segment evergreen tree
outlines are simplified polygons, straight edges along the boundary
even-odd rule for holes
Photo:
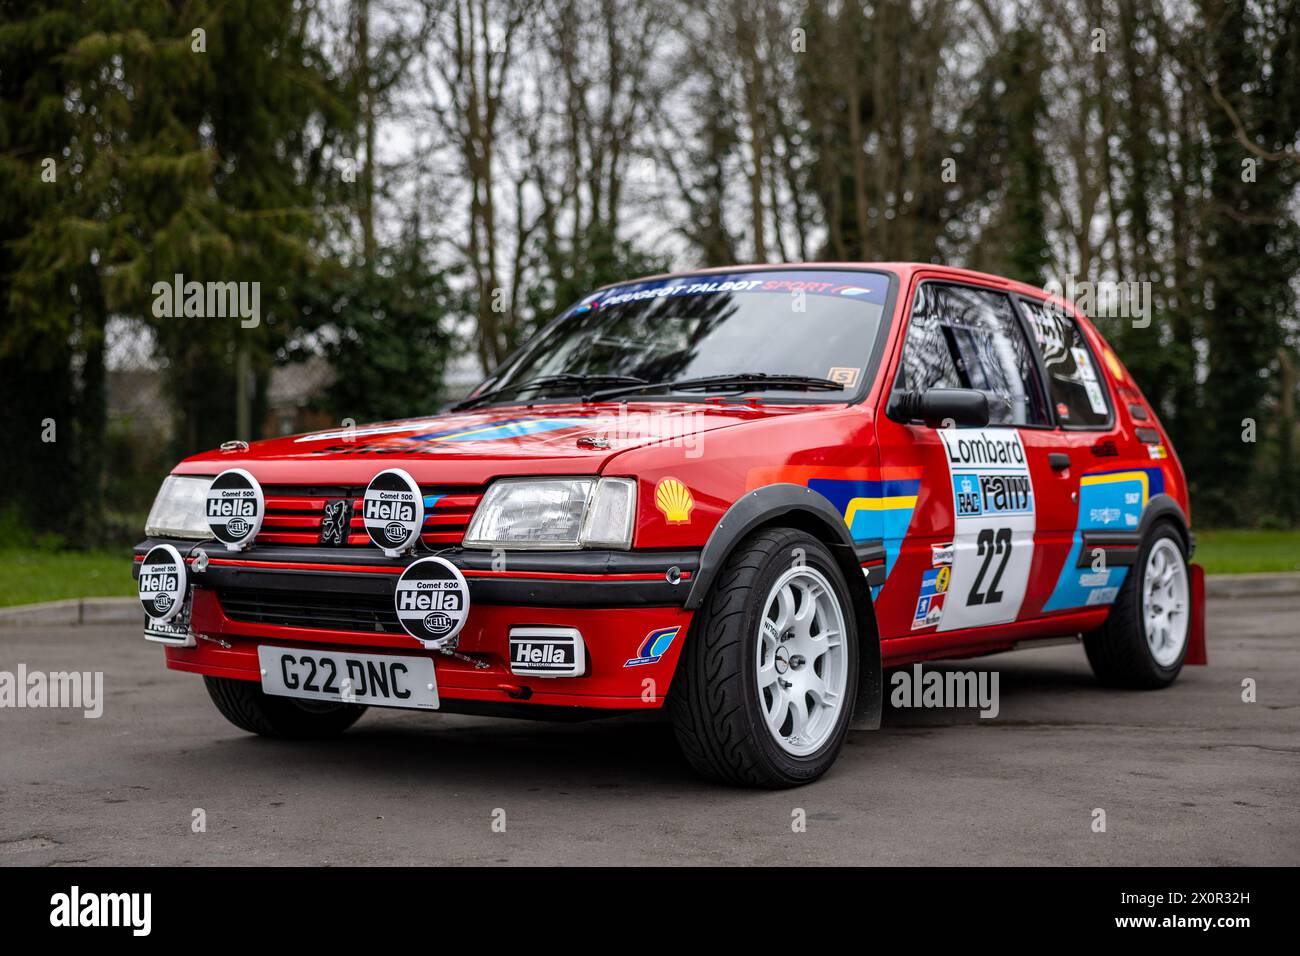
[[[1250,503],[1240,491],[1251,475],[1258,445],[1245,439],[1247,420],[1254,420],[1256,438],[1264,436],[1270,389],[1269,372],[1282,340],[1282,322],[1297,311],[1292,280],[1300,269],[1300,227],[1290,213],[1297,181],[1296,161],[1262,161],[1241,145],[1238,130],[1247,131],[1268,152],[1295,143],[1300,129],[1300,12],[1294,2],[1258,7],[1219,0],[1208,0],[1202,5],[1206,22],[1212,25],[1207,81],[1229,108],[1215,101],[1208,112],[1213,166],[1210,187],[1213,198],[1205,223],[1206,248],[1201,272],[1205,289],[1207,362],[1204,389],[1208,439],[1190,470],[1201,494],[1199,505],[1218,522],[1230,523],[1247,517]]]

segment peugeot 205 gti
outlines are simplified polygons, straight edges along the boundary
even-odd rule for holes
[[[506,715],[555,716],[668,709],[686,759],[710,778],[777,788],[814,780],[835,761],[850,727],[879,726],[885,667],[1002,651],[1039,639],[1080,637],[1094,672],[1106,684],[1150,688],[1171,684],[1184,664],[1204,662],[1201,573],[1193,564],[1186,481],[1163,426],[1120,360],[1073,305],[1028,286],[965,270],[909,264],[738,267],[645,279],[599,289],[552,321],[464,401],[438,416],[261,441],[229,443],[181,462],[160,489],[135,559],[147,639],[164,644],[168,667],[202,675],[218,711],[242,730],[285,738],[342,733],[370,706]]]

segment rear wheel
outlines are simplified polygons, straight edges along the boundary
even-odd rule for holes
[[[1190,627],[1191,587],[1183,541],[1178,531],[1167,521],[1155,526],[1144,542],[1104,625],[1084,638],[1085,650],[1095,674],[1103,683],[1113,686],[1152,688],[1167,686],[1179,675],[1186,652]]]
[[[835,762],[846,736],[857,678],[858,656],[856,621],[843,573],[825,546],[805,532],[780,528],[760,531],[746,539],[729,558],[693,624],[672,689],[670,707],[679,743],[689,762],[704,775],[724,782],[771,788],[790,787],[815,780]]]
[[[366,709],[364,705],[299,700],[265,694],[256,682],[204,676],[204,681],[210,696],[218,709],[225,718],[240,729],[264,736],[294,739],[318,739],[340,735],[359,719]]]

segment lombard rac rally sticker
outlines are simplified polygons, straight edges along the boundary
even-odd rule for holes
[[[230,550],[235,551],[248,547],[260,529],[265,512],[265,499],[260,484],[250,473],[242,469],[230,469],[218,475],[212,482],[206,498],[206,518],[213,535]]]
[[[156,545],[146,554],[141,565],[138,581],[138,593],[141,604],[147,616],[157,622],[168,622],[180,612],[184,602],[187,578],[185,564],[179,552],[170,544]]]
[[[409,548],[418,540],[424,521],[424,502],[418,483],[403,469],[390,469],[377,474],[369,484],[363,496],[363,518],[365,529],[372,542],[389,556],[394,557]]]
[[[469,594],[467,584],[459,569],[443,558],[431,556],[414,562],[405,569],[397,581],[395,596],[395,606],[399,622],[404,630],[428,649],[448,647],[466,623],[469,609]]]
[[[1015,622],[1024,598],[1033,556],[1036,508],[1028,462],[1020,435],[1014,428],[938,429],[950,475],[954,519],[950,581],[937,623],[939,631]],[[927,623],[934,601],[932,597],[925,610]]]

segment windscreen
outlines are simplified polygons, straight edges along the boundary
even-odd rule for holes
[[[654,383],[744,372],[827,378],[844,386],[843,393],[821,392],[806,397],[811,401],[843,401],[856,392],[867,372],[882,317],[890,279],[880,272],[788,270],[686,276],[617,285],[589,295],[531,341],[490,385],[495,390],[554,375],[635,376]]]

